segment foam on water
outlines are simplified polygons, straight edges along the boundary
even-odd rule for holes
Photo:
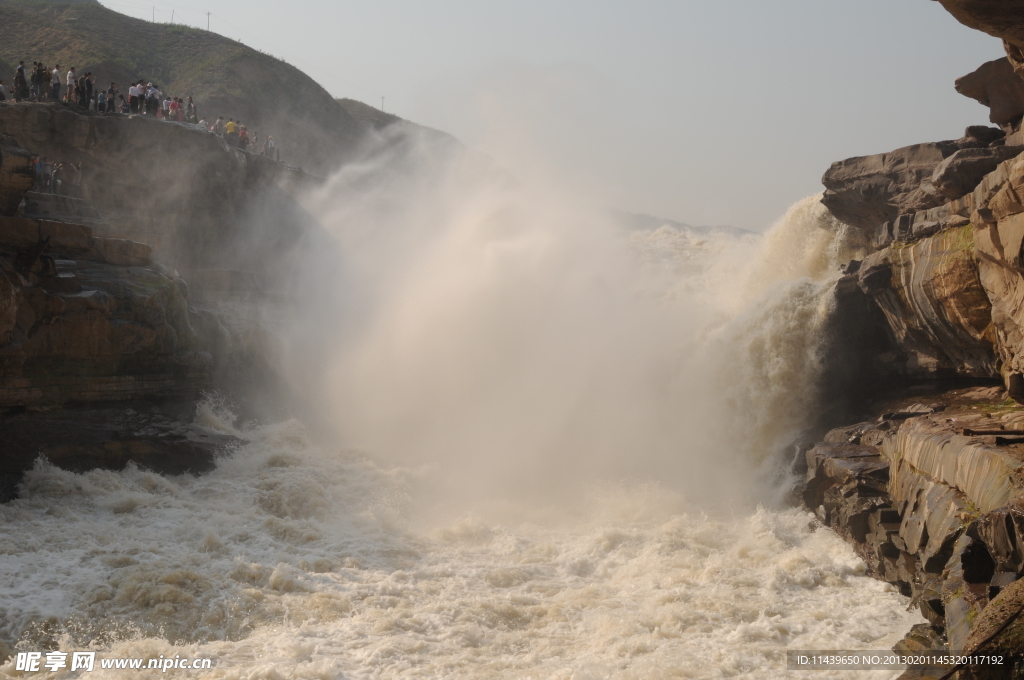
[[[115,655],[213,657],[216,667],[197,678],[649,678],[784,677],[784,649],[884,647],[916,620],[889,586],[863,576],[863,565],[840,539],[825,530],[815,531],[807,512],[757,510],[749,515],[715,519],[694,512],[673,491],[653,485],[594,487],[584,508],[571,520],[507,525],[470,517],[425,531],[417,528],[408,490],[427,481],[407,469],[382,469],[364,457],[320,449],[294,421],[247,431],[248,442],[205,477],[166,478],[137,470],[72,474],[41,463],[27,478],[24,498],[0,508],[6,539],[0,570],[3,636],[10,641],[24,631],[22,648],[79,650],[89,646]],[[16,676],[9,661],[0,675]]]

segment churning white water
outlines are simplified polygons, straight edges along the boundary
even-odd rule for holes
[[[789,484],[780,452],[814,417],[830,301],[827,282],[852,244],[812,198],[797,205],[765,236],[675,229],[627,231],[606,216],[539,189],[479,178],[463,165],[422,178],[422,172],[396,178],[369,163],[343,171],[310,205],[330,231],[331,256],[311,260],[297,288],[305,302],[284,342],[281,363],[310,400],[309,420],[243,425],[213,399],[198,406],[197,421],[243,440],[204,477],[165,477],[133,468],[73,475],[40,461],[24,482],[20,499],[0,507],[0,652],[96,649],[104,656],[213,658],[212,670],[176,674],[212,678],[508,678],[546,680],[786,677],[785,649],[885,649],[919,619],[891,587],[863,576],[864,566],[840,539],[814,527],[809,513],[780,505]],[[125,677],[126,670],[61,671],[61,677]],[[11,659],[0,667],[0,677],[21,677]]]

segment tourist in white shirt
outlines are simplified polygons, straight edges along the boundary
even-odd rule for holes
[[[139,111],[139,102],[141,94],[140,87],[136,84],[133,83],[130,87],[128,92],[129,96],[129,106],[131,114],[137,114]]]
[[[61,81],[60,70],[60,66],[58,63],[53,70],[51,75],[52,97],[55,101],[59,100]]]

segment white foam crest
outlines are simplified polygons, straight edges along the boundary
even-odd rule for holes
[[[241,432],[236,426],[237,417],[225,399],[221,395],[207,394],[196,406],[195,423],[219,434],[226,434],[236,436],[241,436]]]
[[[863,576],[864,566],[836,535],[813,528],[808,512],[756,510],[752,515],[723,520],[688,512],[678,495],[663,487],[606,484],[592,491],[576,522],[555,526],[524,524],[516,526],[466,518],[423,534],[414,531],[416,509],[405,493],[418,477],[408,470],[382,470],[364,457],[333,455],[311,444],[293,421],[249,433],[252,440],[205,477],[155,480],[139,470],[73,475],[41,464],[30,474],[25,497],[0,508],[0,517],[15,539],[0,572],[9,608],[0,616],[5,637],[30,619],[66,621],[29,630],[19,648],[97,649],[105,656],[213,658],[212,671],[190,674],[200,678],[325,677],[575,678],[786,677],[784,649],[885,647],[894,632],[915,621],[892,588]],[[39,493],[55,475],[79,490],[71,495]],[[11,661],[0,668],[0,677],[15,677]],[[141,501],[129,507],[117,502],[126,495]],[[90,677],[115,677],[97,670]]]

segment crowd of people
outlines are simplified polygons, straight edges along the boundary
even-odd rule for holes
[[[10,96],[16,101],[62,101],[86,109],[106,114],[114,113],[150,116],[159,119],[200,125],[220,136],[230,145],[243,150],[279,160],[279,151],[273,137],[269,136],[261,142],[257,130],[250,133],[244,124],[231,118],[225,123],[222,115],[212,124],[200,118],[191,96],[185,100],[167,95],[156,85],[143,79],[131,84],[125,97],[112,81],[106,89],[96,85],[96,76],[89,72],[79,75],[73,66],[64,75],[59,64],[52,68],[36,61],[29,69],[22,60],[15,72],[13,83],[9,86],[0,78],[0,101],[5,101]]]

